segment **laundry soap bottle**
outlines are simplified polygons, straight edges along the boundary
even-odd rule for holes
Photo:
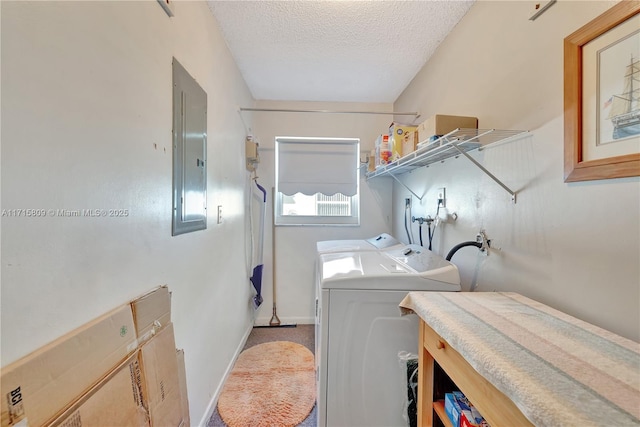
[[[392,151],[390,146],[389,137],[388,135],[379,135],[376,141],[375,148],[376,146],[376,168],[382,166],[389,164],[391,160]]]

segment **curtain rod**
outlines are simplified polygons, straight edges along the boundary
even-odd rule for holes
[[[367,111],[352,111],[330,110],[313,110],[291,109],[278,109],[262,108],[240,107],[239,110],[242,111],[251,111],[274,112],[279,112],[302,113],[327,113],[350,114],[371,114],[394,115],[412,115],[418,117],[420,113],[414,112],[389,112]]]

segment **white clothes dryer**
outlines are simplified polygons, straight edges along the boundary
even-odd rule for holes
[[[319,241],[316,243],[318,256],[325,253],[367,251],[374,251],[403,246],[402,242],[387,233],[382,233],[378,235],[367,239],[341,240],[335,240]]]
[[[406,426],[403,410],[406,399],[406,372],[402,371],[398,357],[400,351],[418,353],[418,319],[416,315],[401,316],[398,305],[409,291],[460,291],[460,281],[457,267],[431,251],[417,245],[409,245],[386,251],[372,251],[322,254],[318,258],[316,317],[316,358],[318,397],[317,401],[318,425],[342,427]]]
[[[368,251],[377,251],[394,249],[404,247],[404,244],[392,236],[386,233],[382,233],[367,239],[336,240],[318,241],[315,243],[317,248],[315,266],[315,272],[316,282],[319,275],[320,262],[319,259],[320,255],[331,253],[344,253]],[[316,300],[319,298],[316,292]]]

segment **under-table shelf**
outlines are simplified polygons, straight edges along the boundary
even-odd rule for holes
[[[439,401],[433,402],[433,408],[438,417],[445,427],[454,427],[449,418],[446,414],[445,409],[445,405],[444,401],[440,400]]]

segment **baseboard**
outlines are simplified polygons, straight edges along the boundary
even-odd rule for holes
[[[280,324],[283,325],[306,324],[314,324],[316,320],[312,317],[280,317]],[[266,317],[262,318],[257,318],[255,321],[255,326],[269,326],[271,317]]]
[[[227,368],[222,379],[218,385],[206,410],[204,415],[197,426],[206,427],[209,420],[212,416],[216,407],[219,396],[222,390],[223,385],[230,374],[239,355],[242,351],[252,330],[253,325],[249,324],[240,343],[235,352],[234,355]]]

